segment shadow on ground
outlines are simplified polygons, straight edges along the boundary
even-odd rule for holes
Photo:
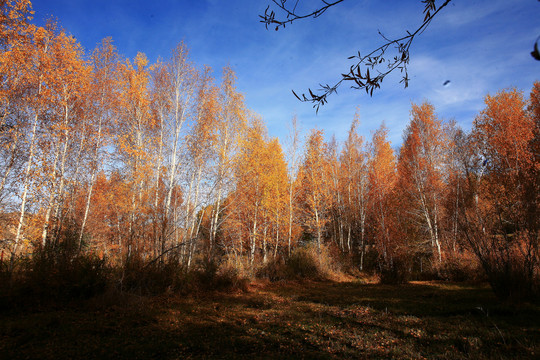
[[[0,314],[0,359],[106,359],[275,358],[338,359],[344,358],[397,359],[535,358],[540,351],[540,309],[534,305],[515,307],[497,302],[487,286],[438,283],[416,283],[394,286],[353,283],[315,282],[299,283],[253,284],[248,292],[203,294],[184,297],[175,296],[148,298],[131,297],[116,301],[112,299],[97,299],[56,309],[7,312]]]

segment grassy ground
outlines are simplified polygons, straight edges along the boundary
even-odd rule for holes
[[[0,359],[108,359],[279,358],[334,359],[355,358],[386,359],[392,358],[405,359],[501,359],[537,358],[540,354],[540,306],[524,305],[517,308],[499,303],[488,287],[456,284],[419,282],[406,285],[392,286],[343,282],[253,284],[247,292],[144,298],[125,296],[120,299],[109,294],[81,304],[74,304],[55,309],[2,310],[0,314]]]

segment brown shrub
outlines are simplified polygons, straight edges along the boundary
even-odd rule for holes
[[[461,252],[456,252],[445,254],[440,263],[437,262],[433,264],[433,272],[439,279],[448,281],[461,282],[467,281],[468,282],[481,282],[486,280],[486,277],[481,265],[476,257],[468,251]]]
[[[329,277],[341,271],[339,264],[335,262],[336,255],[332,255],[333,250],[330,246],[322,245],[320,251],[316,243],[310,243],[310,244],[296,248],[289,257],[277,257],[271,260],[256,270],[255,274],[257,278],[265,278],[271,281],[303,279],[321,280]]]

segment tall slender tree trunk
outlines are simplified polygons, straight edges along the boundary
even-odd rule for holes
[[[0,199],[2,195],[7,181],[15,163],[16,155],[16,151],[19,140],[19,136],[15,135],[15,140],[9,144],[10,159],[7,163],[7,165],[3,177],[2,175],[2,179],[0,182]]]
[[[250,256],[251,267],[253,268],[254,261],[256,249],[256,245],[257,227],[258,202],[257,201],[255,208],[254,220],[252,229],[251,240],[251,258]]]
[[[165,208],[165,221],[168,222],[168,218],[170,214],[170,207],[172,196],[173,191],[177,173],[177,158],[179,149],[179,145],[178,143],[182,126],[184,121],[184,117],[185,107],[180,111],[179,107],[180,107],[179,97],[180,97],[179,89],[176,90],[175,109],[175,126],[173,146],[173,150],[171,155],[171,159],[169,179],[169,187],[166,199]],[[167,229],[165,225],[162,230],[162,236],[166,236]]]
[[[319,255],[320,255],[321,251],[321,242],[322,238],[321,231],[321,227],[320,223],[319,214],[317,208],[315,208],[315,214],[317,233],[317,243]]]
[[[194,230],[195,226],[195,210],[198,205],[198,202],[200,190],[200,186],[202,174],[202,166],[199,166],[198,171],[196,185],[195,195],[194,206],[192,211],[191,222],[189,237],[191,239],[193,239]],[[200,220],[199,223],[200,225]],[[198,229],[197,232],[198,234]]]
[[[55,208],[53,218],[55,222],[54,228],[54,232],[57,233],[59,226],[62,226],[57,221],[59,218],[59,214],[62,201],[64,194],[64,189],[66,180],[65,173],[65,167],[67,159],[67,152],[69,141],[68,135],[68,131],[66,129],[65,136],[65,142],[61,161],[60,166],[60,172],[59,174],[60,178],[60,182],[58,188],[57,195],[57,199],[55,202]],[[58,234],[55,234],[55,242],[58,238]]]
[[[381,224],[383,235],[385,239],[383,241],[383,255],[385,262],[388,260],[387,248],[390,242],[388,231],[387,232],[385,221],[385,216],[383,208],[383,203],[382,196],[379,192],[379,208],[380,214]]]
[[[57,166],[58,160],[60,153],[60,148],[59,144],[56,148],[54,160],[52,166],[53,172],[51,175],[51,182],[50,180],[51,188],[49,193],[49,197],[45,214],[44,222],[42,232],[41,244],[45,249],[50,217],[53,206],[56,191],[57,181],[56,183],[57,177]]]
[[[276,257],[279,245],[280,235],[280,227],[279,216],[279,212],[280,211],[276,212],[276,242],[274,250],[273,257],[274,258]]]
[[[213,210],[211,224],[209,244],[209,253],[212,254],[217,232],[219,215],[220,211],[221,204],[222,190],[222,184],[219,180],[217,199],[215,207]],[[220,177],[222,176],[221,174]]]
[[[18,250],[22,236],[22,229],[24,221],[25,215],[27,198],[30,184],[30,173],[32,168],[34,157],[36,141],[36,136],[38,123],[39,113],[37,109],[36,111],[32,127],[30,145],[27,164],[25,171],[25,174],[23,182],[23,192],[21,196],[21,202],[19,220],[18,222],[14,244],[11,255],[10,267],[12,268],[13,266],[16,253]],[[40,81],[39,89],[41,89],[41,83]]]
[[[100,165],[99,154],[99,150],[101,146],[103,115],[99,116],[96,142],[93,155],[94,159],[94,164],[92,167],[92,172],[90,182],[86,199],[85,208],[83,218],[80,229],[79,238],[79,252],[82,249],[83,237],[86,224],[88,218],[92,195],[95,182],[98,170]],[[104,105],[104,96],[105,95],[101,94],[101,104]]]
[[[292,180],[291,178],[291,183],[289,186],[289,212],[288,233],[288,254],[290,257],[291,253],[291,246],[292,236],[293,216],[293,189]]]
[[[267,260],[267,225],[265,225],[263,231],[263,242],[262,246],[263,252],[263,263],[266,264]]]
[[[157,245],[161,243],[160,238],[161,234],[158,234],[159,214],[161,209],[158,209],[159,204],[161,172],[161,168],[163,161],[164,128],[164,117],[163,112],[160,108],[159,112],[160,128],[160,134],[158,152],[158,157],[155,172],[156,172],[155,179],[155,189],[153,209],[154,213],[153,230],[154,234],[153,235],[154,239],[153,240],[154,256],[160,256],[160,263],[163,263],[162,253],[158,253],[160,247]]]
[[[186,199],[186,215],[184,225],[184,229],[183,233],[184,241],[189,241],[190,239],[191,223],[190,225],[191,219],[192,211],[192,191],[195,179],[195,174],[196,173],[192,172],[190,178],[187,196]]]

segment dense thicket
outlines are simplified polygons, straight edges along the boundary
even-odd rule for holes
[[[1,1],[0,66],[0,198],[1,260],[8,273],[16,272],[21,259],[31,258],[36,266],[51,261],[71,268],[74,262],[57,259],[89,257],[93,260],[118,269],[162,269],[173,264],[187,270],[200,263],[212,274],[218,265],[255,272],[263,264],[284,264],[300,258],[295,249],[314,242],[320,265],[324,253],[357,269],[377,272],[383,281],[397,282],[420,276],[455,278],[473,277],[478,263],[500,297],[538,298],[540,289],[538,230],[540,115],[540,83],[536,82],[528,100],[515,88],[486,96],[485,108],[476,118],[469,133],[437,117],[434,107],[429,103],[413,104],[401,147],[396,153],[387,138],[388,130],[383,124],[368,141],[358,134],[359,118],[355,116],[345,142],[325,141],[323,130],[312,130],[306,137],[302,155],[299,146],[299,136],[294,119],[288,148],[284,153],[278,140],[268,136],[263,120],[246,109],[242,95],[235,88],[235,73],[225,67],[220,83],[213,79],[211,69],[191,63],[187,46],[181,42],[167,59],[150,65],[142,52],[132,59],[122,57],[108,38],[91,53],[85,53],[76,40],[52,23],[40,28],[30,23],[31,5],[27,0]]]

